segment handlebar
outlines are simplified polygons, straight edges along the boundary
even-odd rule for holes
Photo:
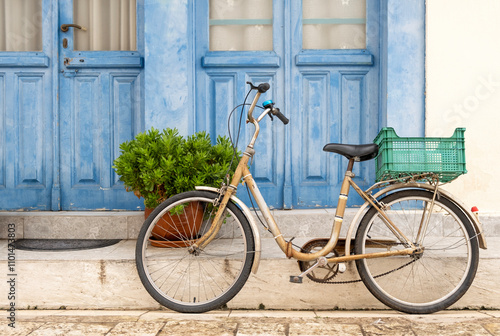
[[[279,109],[274,107],[274,103],[270,100],[263,103],[265,110],[256,120],[253,116],[253,112],[262,93],[266,92],[271,86],[267,83],[262,83],[257,86],[254,85],[250,82],[246,82],[251,86],[251,90],[258,90],[254,98],[248,111],[248,117],[247,122],[254,124],[255,128],[254,134],[249,144],[248,143],[248,148],[253,148],[256,140],[258,136],[260,129],[259,122],[268,114],[272,120],[272,115],[276,116],[286,125],[290,121],[283,115]]]
[[[271,114],[277,116],[286,126],[289,122],[289,119],[281,112],[279,108],[274,107],[274,102],[271,101],[273,100],[269,100],[265,102],[264,101],[263,106],[265,109],[270,108],[271,110],[270,112]]]
[[[268,83],[263,83],[259,85],[257,89],[260,93],[265,93],[268,89],[269,91],[270,85]]]
[[[270,84],[268,83],[262,83],[257,86],[253,85],[253,83],[249,82],[247,82],[251,87],[252,90],[255,89],[259,91],[257,92],[264,93],[269,90],[270,86]]]
[[[277,116],[285,125],[289,123],[289,119],[281,112],[279,108],[274,107],[274,102],[271,101],[273,100],[269,100],[265,102],[264,101],[263,106],[265,110],[262,114],[257,120],[258,123],[267,113],[273,120],[272,115]],[[256,86],[250,82],[247,82],[250,86],[252,90],[256,90],[259,92],[255,96],[248,113],[248,119],[251,123],[255,120],[252,115],[254,109],[259,98],[261,94],[269,90],[270,86],[269,83],[262,83]]]
[[[280,112],[279,108],[274,108],[272,112],[275,115],[283,122],[283,124],[287,125],[289,123],[289,119],[282,113]]]

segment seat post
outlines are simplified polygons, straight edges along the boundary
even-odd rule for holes
[[[347,172],[352,173],[353,166],[355,161],[355,158],[353,158],[349,159],[349,160],[346,172],[347,174]]]
[[[350,188],[350,181],[353,176],[352,170],[356,158],[350,158],[349,161],[344,178],[341,188],[335,215],[335,227],[338,223],[339,227],[342,223],[347,201]]]

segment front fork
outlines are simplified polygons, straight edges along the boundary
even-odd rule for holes
[[[239,163],[231,182],[227,187],[221,189],[222,200],[218,199],[219,204],[213,204],[219,207],[218,208],[209,230],[201,237],[189,248],[189,252],[195,254],[200,250],[202,250],[215,238],[221,227],[223,222],[224,213],[232,195],[236,192],[237,186],[241,180],[242,174],[248,170],[247,164],[252,154],[253,149],[247,148]]]

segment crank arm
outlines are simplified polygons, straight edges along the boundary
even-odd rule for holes
[[[303,277],[310,273],[315,269],[318,267],[323,266],[325,266],[328,262],[326,258],[325,257],[322,257],[318,258],[317,262],[298,276],[290,276],[290,282],[295,283],[302,283],[302,281]]]

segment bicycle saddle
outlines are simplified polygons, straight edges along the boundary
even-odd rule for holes
[[[356,161],[361,161],[370,160],[376,157],[379,149],[378,145],[374,144],[353,145],[343,144],[330,143],[323,147],[323,151],[337,153],[342,155],[349,159],[355,158]]]

